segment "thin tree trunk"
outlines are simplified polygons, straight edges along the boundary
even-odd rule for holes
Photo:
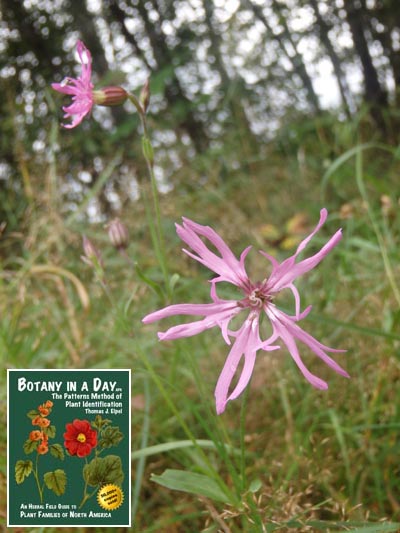
[[[226,70],[221,52],[221,41],[220,34],[214,29],[214,8],[212,3],[208,0],[204,0],[203,5],[205,13],[205,19],[208,29],[208,36],[212,45],[211,50],[215,60],[215,65],[221,78],[223,90],[225,94],[234,83]],[[246,142],[246,148],[245,153],[250,154],[254,151],[254,147],[258,144],[255,136],[252,131],[246,114],[241,101],[240,96],[236,91],[236,94],[228,97],[228,104],[230,113],[235,124],[235,129],[240,136],[241,143]],[[243,136],[243,129],[244,129],[247,135]]]
[[[384,50],[384,54],[389,60],[395,86],[395,98],[396,106],[400,107],[400,56],[399,51],[393,48],[392,38],[392,34],[399,31],[400,27],[400,2],[396,0],[394,2],[390,1],[378,5],[370,11],[370,18],[373,18],[383,25],[385,31],[377,31],[375,25],[371,24],[369,25],[370,31],[374,39],[378,40],[381,44]]]
[[[318,2],[317,0],[310,0],[310,3],[314,11],[316,17],[320,40],[324,46],[332,64],[336,78],[342,101],[343,108],[348,119],[351,119],[350,104],[349,105],[350,97],[350,92],[348,88],[344,72],[343,71],[340,60],[335,50],[329,37],[330,26],[326,23],[321,14]]]
[[[178,102],[184,105],[186,111],[185,116],[179,123],[179,127],[185,131],[190,137],[195,148],[198,153],[203,152],[208,146],[208,138],[205,131],[203,123],[197,119],[191,110],[191,102],[185,94],[178,78],[175,72],[173,72],[170,79],[166,84],[164,94],[168,104],[171,107]],[[169,48],[167,43],[160,23],[153,23],[149,18],[147,8],[145,2],[139,1],[135,7],[140,15],[144,24],[145,30],[150,42],[157,71],[169,67],[173,64],[173,54]],[[109,0],[108,4],[111,12],[118,13],[118,21],[123,28],[125,15],[117,0]],[[131,33],[124,27],[123,32],[125,37],[132,45],[135,49],[139,48],[137,41]],[[149,67],[147,60],[145,64]]]
[[[256,18],[262,22],[266,29],[270,38],[277,41],[282,51],[286,57],[292,64],[294,73],[298,75],[302,82],[307,94],[308,101],[315,112],[320,112],[319,100],[317,94],[315,93],[311,79],[304,64],[302,56],[298,51],[295,43],[293,40],[289,29],[284,18],[280,16],[280,21],[284,28],[283,33],[279,34],[274,33],[266,18],[260,5],[251,3],[251,0],[244,0],[244,4],[252,10]],[[279,13],[279,8],[274,1],[272,5],[275,12]],[[288,44],[290,45],[291,51],[289,51]]]
[[[365,97],[366,101],[371,107],[371,114],[381,131],[386,134],[386,128],[382,113],[382,108],[386,108],[388,104],[387,93],[382,88],[378,78],[378,74],[373,64],[364,30],[363,12],[359,3],[358,7],[355,0],[347,0],[344,4],[346,12],[346,16],[350,29],[355,49],[360,59],[364,76]]]

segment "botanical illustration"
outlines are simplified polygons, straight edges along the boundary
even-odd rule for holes
[[[66,431],[64,434],[64,444],[67,454],[71,456],[75,456],[79,459],[84,459],[84,464],[82,468],[82,475],[84,482],[83,496],[78,508],[81,508],[97,491],[100,487],[109,483],[121,485],[124,478],[121,459],[118,455],[104,455],[103,452],[109,448],[117,446],[124,437],[118,426],[111,426],[111,420],[104,419],[98,414],[92,423],[87,420],[75,419],[70,423],[66,423]],[[91,460],[88,459],[92,456]]]
[[[15,465],[15,477],[17,484],[23,483],[31,474],[34,477],[41,504],[44,500],[44,490],[46,488],[52,491],[58,496],[64,494],[67,481],[67,477],[65,471],[61,469],[57,469],[53,471],[48,471],[43,474],[41,472],[41,468],[46,468],[40,464],[45,463],[45,458],[48,453],[60,460],[64,460],[64,449],[60,444],[51,442],[56,436],[56,427],[52,424],[49,417],[52,411],[53,404],[52,400],[48,400],[26,414],[31,421],[32,426],[39,429],[34,429],[30,432],[28,437],[23,446],[23,450],[26,455],[30,455],[35,454],[35,459],[18,460]]]

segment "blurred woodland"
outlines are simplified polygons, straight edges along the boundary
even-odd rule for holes
[[[323,157],[332,158],[343,149],[332,140],[331,125],[332,117],[342,122],[361,124],[365,139],[379,138],[393,144],[398,140],[398,106],[400,99],[400,3],[396,0],[228,0],[150,0],[146,1],[92,0],[81,2],[65,0],[1,0],[0,63],[1,113],[0,184],[3,197],[0,220],[8,220],[8,230],[17,228],[22,214],[39,187],[32,177],[52,159],[56,159],[61,180],[57,193],[62,210],[71,211],[89,189],[95,187],[100,175],[111,163],[110,176],[90,210],[93,219],[100,221],[103,213],[111,214],[138,196],[137,184],[145,173],[140,155],[139,121],[132,107],[94,110],[93,117],[73,132],[58,131],[61,118],[60,105],[67,103],[50,88],[50,81],[59,81],[76,71],[75,42],[80,37],[92,52],[96,86],[119,84],[137,92],[149,76],[152,96],[149,120],[157,153],[157,176],[161,191],[171,190],[178,184],[187,191],[197,188],[210,178],[210,165],[218,165],[218,178],[223,180],[232,173],[248,172],[260,157],[260,153],[270,142],[283,151],[296,151],[307,135],[323,136],[330,150]]]

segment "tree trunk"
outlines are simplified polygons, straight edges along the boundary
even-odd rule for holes
[[[365,97],[366,101],[371,107],[371,114],[381,131],[386,134],[386,128],[381,109],[387,107],[388,103],[387,94],[382,88],[379,81],[377,72],[373,64],[364,30],[364,19],[361,5],[357,3],[357,0],[347,0],[344,4],[346,12],[346,17],[349,24],[355,49],[360,59],[362,67],[364,78]]]
[[[243,148],[245,142],[245,153],[251,156],[258,142],[252,131],[238,91],[235,91],[227,97],[230,114],[232,118],[234,128],[240,138],[240,142]],[[212,45],[211,50],[215,60],[215,65],[221,78],[221,84],[225,96],[229,90],[235,83],[229,76],[224,64],[223,58],[221,54],[221,41],[220,34],[214,29],[214,10],[213,3],[208,0],[204,0],[203,5],[205,13],[205,19],[208,29],[208,36]],[[243,129],[245,133],[243,136]]]
[[[374,18],[384,27],[384,31],[377,31],[375,25],[370,24],[370,30],[373,38],[380,42],[384,50],[384,54],[389,60],[395,86],[395,98],[396,106],[400,108],[400,56],[399,51],[393,48],[392,37],[392,33],[400,31],[400,2],[397,0],[391,1],[389,0],[381,4],[378,3],[370,12],[370,18]]]
[[[279,34],[274,33],[266,18],[260,5],[251,3],[251,0],[245,0],[245,4],[252,10],[256,18],[262,22],[266,29],[270,38],[277,41],[283,53],[293,66],[293,72],[299,76],[306,91],[308,101],[314,112],[320,112],[319,100],[314,90],[311,78],[309,76],[301,55],[298,51],[296,45],[293,40],[285,19],[279,14],[280,8],[274,0],[272,6],[275,12],[279,15],[281,24],[283,25],[284,29],[283,33]],[[290,45],[291,51],[289,51],[288,43]]]
[[[177,102],[184,103],[186,110],[185,117],[179,121],[178,126],[184,130],[190,137],[197,152],[200,153],[207,149],[209,142],[202,122],[196,118],[191,109],[191,102],[185,94],[178,78],[174,71],[170,79],[166,84],[164,94],[168,104],[171,108]],[[143,21],[147,36],[150,42],[157,70],[161,70],[168,67],[173,64],[173,52],[169,48],[162,30],[161,23],[150,21],[147,8],[145,2],[139,1],[135,7]],[[139,49],[138,43],[134,37],[124,26],[125,13],[118,3],[118,0],[109,0],[108,4],[111,12],[118,15],[118,19],[125,37],[132,45],[135,49]],[[140,57],[144,58],[142,52]],[[145,65],[149,66],[147,60]],[[157,6],[152,6],[157,9]],[[158,9],[161,19],[161,14]]]
[[[350,104],[349,105],[350,97],[350,92],[348,88],[344,72],[342,68],[340,59],[335,50],[329,37],[330,25],[326,23],[321,14],[318,2],[317,0],[310,0],[310,3],[314,11],[316,18],[319,36],[321,41],[324,46],[332,64],[336,78],[342,101],[343,108],[348,119],[351,119]]]

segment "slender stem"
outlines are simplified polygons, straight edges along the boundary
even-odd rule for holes
[[[115,302],[112,294],[105,280],[99,277],[98,276],[98,280],[101,287],[109,301],[111,305],[111,306],[115,308]]]
[[[85,492],[82,500],[79,506],[79,509],[81,509],[86,502],[97,492],[98,488],[97,486],[92,493],[88,494],[86,491],[87,483],[85,487]]]
[[[143,381],[144,386],[145,404],[145,409],[144,414],[140,449],[146,448],[148,443],[150,423],[150,391],[147,377]],[[132,520],[134,520],[139,503],[139,498],[146,460],[146,456],[141,456],[138,460],[132,500]]]
[[[40,485],[39,479],[38,468],[38,464],[39,454],[37,454],[36,459],[35,469],[33,472],[36,482],[40,498],[40,502],[43,503],[43,493],[42,489]]]
[[[240,469],[242,485],[242,491],[244,492],[247,486],[246,473],[246,457],[245,442],[246,428],[245,428],[247,405],[249,390],[249,386],[247,386],[244,392],[241,406],[240,417],[240,446],[241,452]]]
[[[140,118],[143,131],[142,144],[143,155],[145,159],[150,181],[152,194],[154,217],[152,216],[148,207],[147,197],[145,191],[142,191],[145,205],[147,218],[154,248],[164,279],[167,294],[169,295],[170,291],[169,277],[165,249],[164,239],[161,222],[161,214],[157,184],[154,172],[154,156],[153,149],[148,132],[146,113],[141,104],[134,94],[128,93],[128,98],[135,106]]]
[[[356,180],[361,196],[365,202],[367,207],[367,211],[373,228],[375,232],[378,242],[386,274],[388,280],[398,304],[400,307],[400,291],[397,285],[391,263],[387,251],[383,237],[370,205],[367,193],[363,179],[363,176],[361,151],[359,150],[356,155]]]
[[[210,473],[211,473],[218,484],[228,497],[230,502],[236,504],[238,503],[236,495],[234,495],[229,487],[225,483],[219,475],[210,461],[208,457],[204,452],[202,448],[198,445],[197,440],[182,416],[181,411],[177,408],[161,381],[147,357],[143,354],[140,348],[137,352],[150,374],[160,392],[164,398],[167,404],[180,424],[187,437],[192,441],[196,449],[206,463]]]
[[[81,502],[79,506],[79,510],[82,507],[87,500],[88,498],[87,493],[88,479],[86,479],[83,493],[83,497]],[[85,462],[86,466],[88,464],[87,459],[88,458],[85,458]]]

